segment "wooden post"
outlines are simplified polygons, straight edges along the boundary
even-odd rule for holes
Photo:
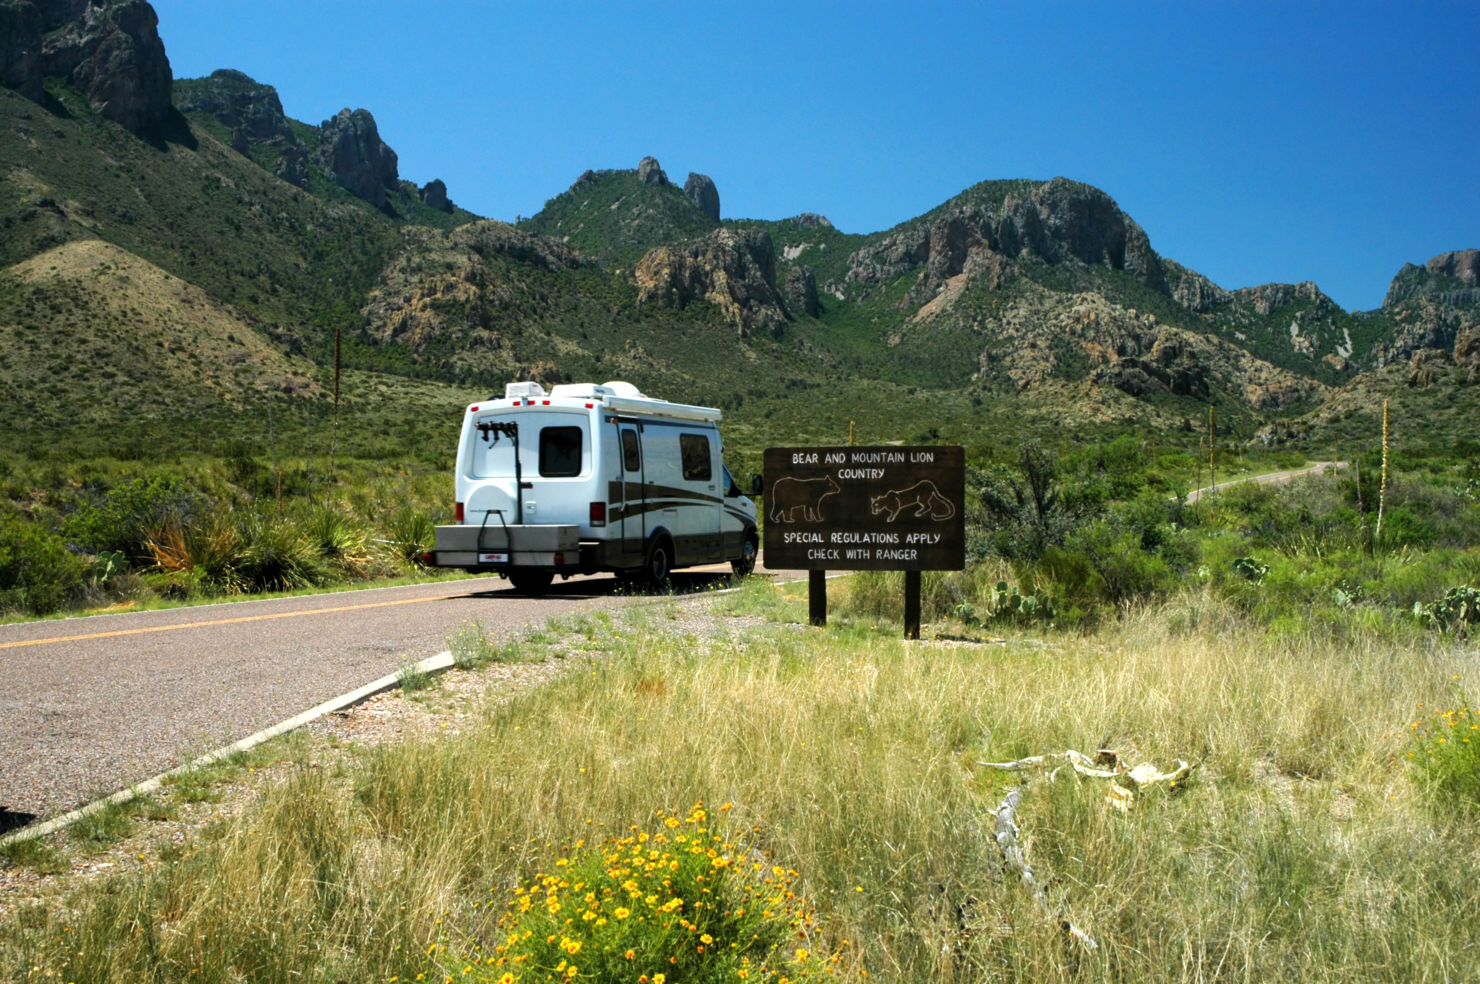
[[[827,625],[826,572],[822,570],[809,570],[809,620],[811,625],[821,627]]]
[[[1381,475],[1379,495],[1379,501],[1374,539],[1380,542],[1385,508],[1385,503],[1388,484],[1389,430],[1389,400],[1385,397],[1383,406]]]
[[[1209,449],[1210,495],[1216,496],[1215,455],[1215,432],[1214,409],[1210,403],[1209,410],[1208,435]]]
[[[921,604],[921,572],[908,569],[905,573],[904,637],[913,640],[920,638]]]

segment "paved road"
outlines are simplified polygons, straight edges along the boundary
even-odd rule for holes
[[[566,614],[629,603],[609,575],[558,580],[544,599],[523,598],[497,577],[291,598],[15,624],[0,627],[0,808],[15,814],[49,816],[123,788],[276,723],[447,648],[447,637],[468,620],[479,619],[491,637],[507,638],[527,626]],[[673,578],[678,591],[713,586],[727,579],[727,573],[677,572]]]
[[[1332,462],[1327,461],[1314,463],[1306,467],[1220,482],[1215,485],[1189,491],[1186,502],[1194,505],[1206,494],[1216,495],[1216,491],[1247,482],[1262,484],[1282,484],[1301,476],[1320,473],[1333,468],[1342,469],[1347,467],[1347,462]]]

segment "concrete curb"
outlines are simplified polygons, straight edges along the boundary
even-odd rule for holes
[[[354,706],[378,694],[400,687],[404,670],[380,678],[352,691],[331,699],[268,728],[113,794],[41,823],[22,828],[0,838],[0,846],[42,837],[64,828],[89,815],[100,811],[111,805],[126,803],[157,790],[169,779],[209,765],[238,752],[244,752],[329,714]],[[408,667],[411,671],[431,675],[439,674],[453,667],[454,661],[450,651],[444,651]]]

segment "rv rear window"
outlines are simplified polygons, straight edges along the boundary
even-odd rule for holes
[[[581,474],[582,454],[582,428],[577,426],[542,427],[540,434],[539,457],[539,469],[541,477],[572,477]]]
[[[712,476],[709,439],[704,435],[685,433],[680,435],[680,445],[682,461],[682,472],[684,480],[699,481],[709,481]]]

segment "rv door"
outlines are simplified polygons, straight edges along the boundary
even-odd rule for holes
[[[623,485],[620,535],[622,540],[620,550],[625,562],[629,558],[634,565],[641,563],[647,535],[648,513],[645,504],[647,494],[644,482],[644,458],[638,426],[623,422],[619,427]]]

